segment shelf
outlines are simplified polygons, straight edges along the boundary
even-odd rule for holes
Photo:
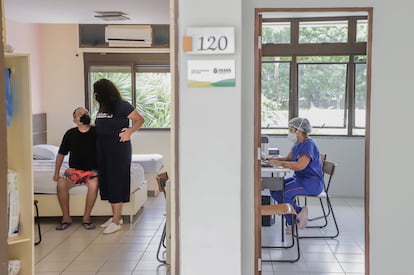
[[[11,85],[13,114],[10,118],[10,123],[7,127],[7,164],[8,168],[16,172],[18,182],[19,200],[19,230],[18,235],[12,237],[8,237],[8,257],[10,260],[17,259],[21,261],[21,267],[19,275],[34,275],[34,206],[32,164],[32,107],[30,81],[30,66],[29,55],[25,54],[11,53],[5,55],[5,68],[10,68],[12,73],[10,81]],[[7,192],[2,198],[7,200]]]
[[[17,237],[9,237],[8,240],[8,245],[18,244],[26,242],[30,242],[31,240],[31,238],[19,236],[15,236]]]

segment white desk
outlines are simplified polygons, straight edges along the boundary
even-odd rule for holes
[[[293,173],[293,170],[280,166],[278,166],[264,167],[262,165],[261,170],[262,177],[265,177],[266,175],[270,175],[270,177],[285,177],[287,174],[292,173]]]
[[[286,173],[293,172],[293,170],[291,170],[291,169],[280,166],[274,166],[270,167],[261,167],[262,174],[264,172],[273,172],[271,173],[277,172]]]

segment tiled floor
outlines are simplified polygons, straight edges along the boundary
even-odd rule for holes
[[[121,231],[110,235],[102,235],[102,228],[88,231],[81,227],[81,220],[77,218],[72,226],[64,231],[58,231],[54,229],[59,220],[55,218],[51,219],[42,219],[42,242],[35,247],[35,275],[42,275],[96,275],[168,275],[169,266],[159,263],[156,259],[156,253],[164,222],[165,201],[162,195],[149,198],[141,215],[137,218],[134,226],[124,225]],[[340,229],[340,235],[337,239],[320,240],[300,239],[301,259],[295,263],[262,263],[263,275],[360,275],[364,274],[364,205],[362,199],[332,198],[333,203]],[[280,221],[276,220],[275,225],[263,227],[262,234],[263,244],[270,245],[276,245],[280,237]],[[280,251],[263,249],[262,255],[263,259],[281,257]],[[309,210],[309,215],[315,214],[318,209],[311,203]],[[95,218],[94,222],[98,225],[104,222],[107,218]],[[294,251],[290,250],[283,250],[283,257],[288,256]],[[300,233],[304,234],[313,229],[300,230]],[[331,226],[328,230],[332,230]]]
[[[295,263],[286,263],[264,262],[262,265],[263,275],[271,275],[271,274],[284,275],[360,275],[364,274],[364,250],[364,204],[362,199],[336,198],[332,198],[333,206],[340,230],[339,236],[334,239],[300,239],[300,247],[301,253],[300,260]],[[280,245],[280,220],[276,218],[275,225],[262,227],[262,244],[270,246],[273,245]],[[296,255],[294,249],[262,249],[262,259],[279,259],[282,257],[291,257]],[[327,229],[308,229],[300,230],[299,234],[303,236],[313,232],[333,232],[333,224],[331,221]],[[316,209],[315,199],[309,208],[309,216],[319,213],[320,205]]]
[[[55,226],[60,220],[56,218],[41,218],[42,242],[35,247],[35,275],[121,275],[168,275],[169,266],[157,261],[156,254],[165,219],[165,199],[161,194],[155,198],[149,198],[145,205],[145,210],[136,219],[134,227],[130,227],[128,223],[124,224],[121,231],[104,236],[99,225],[105,221],[106,217],[100,217],[93,220],[97,227],[95,230],[85,230],[81,225],[81,218],[73,218],[73,226],[63,231],[56,231]],[[165,258],[165,252],[160,256]]]

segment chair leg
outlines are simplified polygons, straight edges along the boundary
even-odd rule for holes
[[[38,231],[39,240],[34,243],[36,245],[40,244],[42,239],[40,223],[39,217],[38,202],[36,199],[34,202],[36,214],[35,221],[37,225]]]
[[[321,219],[324,219],[324,223],[321,225],[309,225],[305,228],[323,228],[327,226],[328,222],[328,220],[327,219],[331,212],[329,206],[328,208],[328,212],[327,214],[321,198],[319,198],[319,200],[321,207],[323,215],[313,218],[307,220],[309,221],[313,221]]]
[[[166,264],[167,263],[166,261],[161,259],[160,256],[160,252],[161,246],[163,246],[165,242],[166,236],[166,224],[165,222],[161,238],[158,246],[157,253],[157,260],[162,263]],[[165,245],[164,247],[166,247]]]
[[[320,219],[325,219],[325,225],[324,225],[319,228],[325,227],[327,223],[327,218],[330,216],[331,212],[329,207],[328,206],[328,211],[329,212],[325,213],[325,208],[322,201],[322,198],[319,198],[321,206],[321,208],[324,213],[325,214],[317,217],[312,218],[308,218],[308,221],[314,221]]]
[[[285,248],[283,249],[291,248],[296,245],[297,250],[297,254],[296,258],[292,259],[288,259],[274,260],[270,259],[268,260],[264,259],[264,261],[262,258],[262,262],[291,262],[289,263],[297,262],[300,258],[300,254],[299,235],[297,221],[295,214],[292,217],[292,226],[293,228],[291,236],[291,245],[287,246],[262,246],[262,248],[271,248],[269,249],[276,248]]]
[[[303,239],[310,238],[319,239],[323,239],[332,238],[330,239],[336,238],[339,234],[339,229],[335,215],[333,209],[329,196],[327,198],[326,196],[327,205],[329,210],[332,215],[332,217],[335,227],[335,233],[331,235],[318,235],[302,236],[299,238]]]
[[[167,248],[166,243],[166,236],[165,238],[166,234],[165,232],[163,240],[162,245],[164,248]]]

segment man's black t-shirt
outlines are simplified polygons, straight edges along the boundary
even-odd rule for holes
[[[96,131],[95,127],[91,126],[88,132],[83,133],[79,131],[77,127],[72,128],[67,131],[63,137],[59,150],[59,154],[66,155],[70,152],[69,159],[69,167],[81,170],[97,170],[96,159]]]

